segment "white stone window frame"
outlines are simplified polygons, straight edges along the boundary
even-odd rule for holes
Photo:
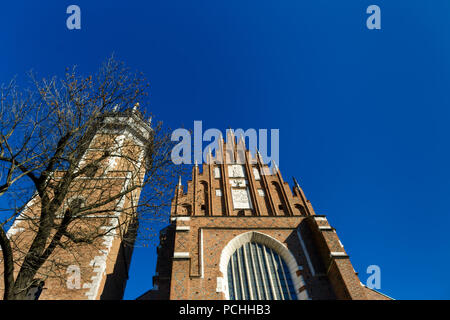
[[[222,285],[220,291],[224,293],[226,301],[230,299],[229,294],[227,277],[228,273],[228,262],[235,251],[247,242],[257,242],[270,248],[282,258],[288,267],[290,274],[297,296],[297,300],[310,300],[307,290],[299,291],[305,284],[304,278],[301,274],[297,276],[297,271],[303,269],[303,267],[297,264],[296,259],[285,245],[276,239],[266,234],[255,231],[249,231],[241,234],[229,241],[222,251],[220,258],[219,268],[222,274],[222,279],[218,280]]]
[[[217,189],[216,188],[215,193],[217,197],[221,197],[222,195],[222,190],[221,189]]]

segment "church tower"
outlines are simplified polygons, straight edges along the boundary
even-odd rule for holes
[[[137,299],[207,299],[268,300],[363,299],[387,299],[389,298],[365,286],[361,283],[335,230],[324,215],[316,214],[310,202],[295,179],[292,192],[275,163],[270,170],[258,153],[254,156],[247,150],[243,140],[238,141],[231,133],[226,143],[222,140],[218,151],[214,156],[210,153],[207,163],[193,166],[192,177],[185,190],[180,178],[172,203],[170,225],[161,230],[156,271],[153,281],[153,288]]]
[[[95,130],[88,130],[88,145],[78,165],[80,169],[87,169],[73,181],[62,207],[55,220],[56,226],[64,222],[63,213],[70,211],[79,215],[68,226],[65,234],[56,248],[39,270],[35,277],[41,281],[29,285],[27,299],[73,300],[122,299],[128,277],[128,272],[138,225],[136,210],[141,190],[140,183],[144,178],[148,142],[152,134],[150,124],[144,120],[136,107],[120,112],[116,111],[105,114],[96,123]],[[10,228],[7,235],[11,241],[15,261],[20,265],[35,238],[40,211],[41,201],[38,196],[34,196]],[[55,185],[63,178],[64,172],[57,172],[50,178]],[[3,297],[3,281],[0,285],[0,293]],[[16,265],[15,278],[19,269]],[[3,271],[0,266],[0,273],[3,278]],[[72,238],[67,239],[69,232]]]

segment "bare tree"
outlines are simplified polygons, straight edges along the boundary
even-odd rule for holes
[[[167,219],[169,206],[174,184],[184,169],[173,164],[170,158],[172,144],[169,131],[159,123],[150,125],[144,114],[138,108],[139,102],[145,98],[148,84],[141,74],[132,72],[122,64],[110,57],[102,66],[97,74],[85,77],[78,76],[76,68],[67,70],[64,79],[37,80],[31,73],[32,89],[20,89],[14,80],[1,88],[0,107],[0,201],[2,207],[0,213],[0,257],[3,261],[4,299],[24,299],[30,287],[49,277],[62,277],[68,264],[76,264],[78,246],[86,244],[94,246],[105,236],[120,237],[132,245],[136,235],[137,223],[141,224],[140,230],[150,231],[155,222]],[[142,139],[116,133],[131,122],[138,123],[142,130],[134,133]],[[6,230],[16,218],[21,220],[26,230],[13,236],[7,234]],[[65,252],[65,261],[61,260],[57,252]],[[117,178],[118,183],[111,183],[113,178]]]

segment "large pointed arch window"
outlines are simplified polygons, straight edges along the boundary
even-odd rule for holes
[[[291,276],[288,268],[283,258],[272,249],[260,243],[251,241],[244,244],[235,251],[231,256],[228,263],[227,271],[229,296],[230,300],[296,300],[297,298]]]

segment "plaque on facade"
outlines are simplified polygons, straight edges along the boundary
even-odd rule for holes
[[[229,165],[228,168],[228,173],[230,178],[243,178],[245,177],[244,170],[244,166],[242,165]]]
[[[219,167],[215,167],[214,170],[214,177],[216,178],[220,178],[220,169]]]
[[[233,187],[243,187],[247,186],[247,183],[245,179],[230,179],[230,185]]]
[[[255,178],[255,180],[260,180],[260,176],[259,171],[258,169],[254,167],[253,169],[253,173]]]
[[[247,188],[245,189],[232,189],[232,197],[234,209],[250,209],[252,208],[248,189]]]

